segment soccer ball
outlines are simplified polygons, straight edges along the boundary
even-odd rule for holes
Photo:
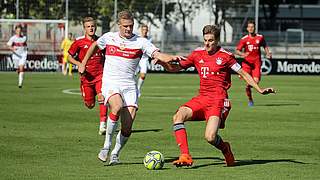
[[[161,169],[164,165],[164,156],[158,151],[151,151],[147,153],[144,158],[143,163],[144,161],[144,166],[149,170],[156,170]]]

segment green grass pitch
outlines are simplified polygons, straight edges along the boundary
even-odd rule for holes
[[[220,133],[225,140],[230,142],[238,165],[234,167],[225,167],[222,154],[204,141],[204,122],[190,122],[186,123],[191,153],[194,159],[194,165],[190,168],[176,168],[170,163],[178,156],[179,151],[174,139],[172,129],[172,116],[178,107],[196,94],[198,87],[198,77],[194,74],[148,74],[139,103],[140,107],[134,125],[134,131],[120,157],[122,164],[115,166],[106,166],[97,159],[97,154],[103,143],[104,137],[98,135],[98,107],[91,111],[85,107],[79,94],[79,82],[77,74],[73,77],[64,76],[59,73],[26,73],[24,86],[21,90],[17,86],[17,74],[12,72],[1,72],[0,77],[0,179],[141,179],[256,179],[320,179],[320,76],[264,76],[261,83],[262,87],[271,86],[279,90],[277,95],[264,96],[254,93],[255,106],[251,108],[247,107],[247,102],[244,90],[245,86],[244,82],[233,76],[233,85],[229,91],[232,107],[226,126]],[[154,171],[146,170],[143,165],[143,157],[150,150],[158,150],[164,154],[166,163],[163,169]],[[77,94],[67,94],[62,92],[69,89]]]

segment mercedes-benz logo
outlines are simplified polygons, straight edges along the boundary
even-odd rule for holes
[[[270,73],[272,69],[272,64],[270,60],[265,58],[260,59],[262,60],[261,69],[261,74],[266,75]]]

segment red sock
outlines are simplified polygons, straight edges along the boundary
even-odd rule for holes
[[[100,112],[100,122],[106,122],[107,117],[108,107],[107,106],[103,104],[99,104]]]
[[[184,124],[175,124],[174,126],[176,141],[180,149],[180,153],[183,154],[189,154],[188,142],[187,137],[186,128],[185,130]]]
[[[252,97],[251,86],[248,85],[246,88],[246,92],[247,96],[249,99],[249,101],[252,101],[254,99]]]
[[[114,115],[111,111],[109,114],[109,118],[113,121],[117,121],[119,118],[119,116],[118,115]]]

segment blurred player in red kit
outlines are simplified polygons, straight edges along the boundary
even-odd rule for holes
[[[180,158],[172,163],[178,167],[183,166],[191,166],[193,161],[189,151],[186,129],[184,123],[187,121],[200,121],[206,120],[205,138],[207,142],[221,151],[225,158],[227,166],[232,166],[236,163],[229,143],[223,141],[221,137],[218,133],[219,128],[222,129],[225,127],[225,121],[231,107],[227,91],[231,85],[231,78],[230,71],[232,70],[242,76],[246,82],[256,89],[259,93],[264,94],[274,93],[273,88],[261,89],[249,74],[242,70],[241,66],[237,63],[233,54],[225,50],[218,45],[220,37],[220,30],[217,26],[211,25],[206,25],[203,30],[204,47],[198,48],[191,53],[185,60],[181,60],[176,64],[159,60],[157,63],[161,64],[169,71],[174,72],[194,66],[197,70],[200,80],[200,85],[199,94],[183,105],[179,107],[176,113],[173,117],[173,128],[177,143],[180,149]]]
[[[105,124],[107,116],[107,107],[104,103],[104,99],[101,92],[104,56],[101,50],[99,50],[91,57],[91,61],[87,64],[87,68],[85,73],[81,75],[80,79],[81,81],[80,87],[83,99],[86,106],[91,109],[95,106],[96,96],[100,107],[100,122],[99,133],[100,135],[105,134],[106,129],[105,128]],[[99,38],[95,35],[96,29],[96,24],[95,20],[91,17],[85,17],[82,22],[84,27],[85,35],[77,38],[73,43],[70,48],[68,52],[68,60],[72,63],[78,66],[80,65],[87,51],[93,42],[94,42]]]
[[[261,52],[260,48],[263,47],[265,51],[267,59],[271,59],[272,55],[267,45],[263,35],[255,33],[255,22],[251,20],[250,19],[247,23],[247,27],[248,35],[245,35],[239,42],[236,48],[236,53],[244,59],[241,65],[242,65],[243,70],[250,74],[252,76],[256,83],[260,83],[259,82],[261,78]],[[248,101],[248,106],[253,106],[254,104],[251,89],[253,87],[248,84],[247,83],[246,89],[246,93],[248,97],[249,103]],[[244,52],[241,51],[244,49]]]

